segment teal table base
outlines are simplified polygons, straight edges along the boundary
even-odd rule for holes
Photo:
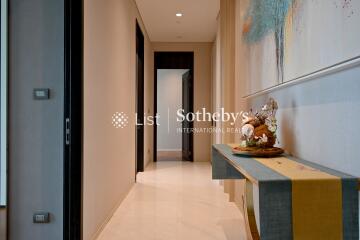
[[[290,179],[270,169],[249,157],[242,157],[233,155],[229,146],[223,144],[213,145],[212,154],[212,173],[213,179],[223,180],[228,179],[241,179],[246,180],[244,206],[245,219],[248,238],[254,240],[258,239],[267,240],[289,240],[293,239],[292,224],[292,185]],[[343,239],[348,240],[359,240],[359,210],[358,179],[352,176],[312,163],[303,160],[291,158],[291,159],[336,176],[340,177],[342,181],[343,227]],[[259,191],[259,213],[260,231],[256,225],[253,202],[253,184],[257,184]]]

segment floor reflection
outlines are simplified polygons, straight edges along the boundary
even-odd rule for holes
[[[244,239],[245,230],[243,224],[243,219],[239,210],[233,203],[228,202],[228,197],[224,192],[218,181],[211,180],[211,167],[210,163],[171,161],[160,162],[150,164],[144,173],[138,174],[138,182],[134,187],[118,209],[99,237],[100,240],[136,240],[140,239],[145,240],[196,240],[238,240]]]

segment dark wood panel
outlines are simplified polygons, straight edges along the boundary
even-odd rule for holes
[[[187,114],[193,112],[193,87],[192,74],[192,70],[188,71],[182,75],[182,107],[184,111],[184,114]],[[193,135],[192,133],[187,131],[183,131],[182,134],[182,156],[183,160],[188,161],[193,161]],[[193,123],[192,121],[188,121],[185,119],[182,123],[182,128],[185,129],[192,129],[193,127]]]
[[[144,36],[137,22],[136,23],[136,70],[137,92],[136,101],[137,123],[140,124],[136,126],[136,172],[144,172]]]
[[[65,107],[64,116],[64,195],[63,240],[77,240],[82,239],[82,177],[83,155],[82,150],[83,138],[83,80],[83,1],[77,1],[65,0],[65,47],[64,51],[65,57],[65,62],[64,103]]]

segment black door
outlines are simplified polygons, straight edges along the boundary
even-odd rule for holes
[[[82,157],[83,135],[83,115],[83,46],[83,1],[77,1],[65,0],[65,43],[64,50],[65,58],[64,101],[65,108],[64,115],[64,183],[64,200],[63,235],[63,240],[77,240],[82,239],[82,175],[83,161]]]
[[[144,37],[142,32],[137,22],[136,24],[136,68],[137,88],[136,111],[137,115],[136,136],[136,172],[140,172],[144,171]]]
[[[157,69],[189,69],[186,77],[187,81],[185,83],[183,80],[183,89],[186,90],[182,92],[183,103],[183,109],[186,104],[186,111],[193,112],[193,101],[194,97],[193,93],[194,79],[194,52],[155,52],[154,55],[154,115],[158,114],[157,113]],[[193,161],[193,135],[192,131],[182,135],[182,151],[187,155],[182,159],[190,161]],[[154,124],[153,147],[153,161],[157,161],[157,126],[158,125]],[[189,128],[193,128],[193,122],[185,122],[183,127],[188,126]]]
[[[189,71],[188,71],[182,75],[182,107],[184,111],[185,117],[187,113],[193,112],[193,94],[192,74],[190,69]],[[185,119],[182,123],[183,130],[182,135],[182,156],[183,160],[188,161],[193,161],[193,155],[192,151],[193,141],[193,135],[190,130],[193,128],[193,122],[190,122]]]

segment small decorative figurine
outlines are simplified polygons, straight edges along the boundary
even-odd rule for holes
[[[268,102],[261,108],[261,110],[254,113],[252,110],[247,113],[248,118],[243,121],[241,132],[241,139],[242,141],[240,147],[233,148],[233,152],[237,154],[241,154],[259,156],[272,156],[277,155],[283,153],[282,149],[274,147],[277,139],[276,134],[277,126],[276,113],[278,109],[278,105],[276,101],[271,97]]]

